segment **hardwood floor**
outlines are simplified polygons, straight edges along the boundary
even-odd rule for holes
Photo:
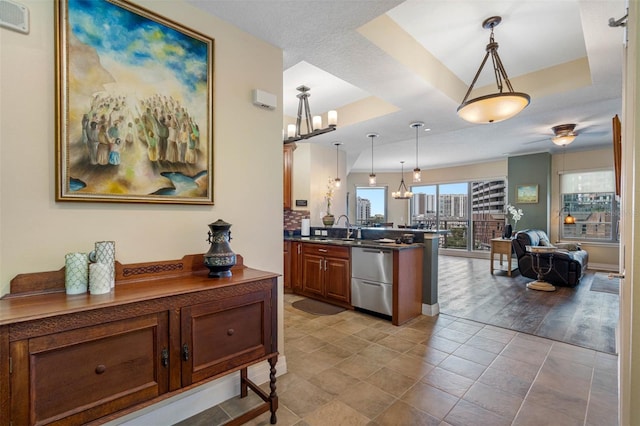
[[[527,289],[525,284],[533,280],[522,276],[515,270],[509,278],[505,272],[497,271],[491,276],[489,259],[476,259],[439,255],[439,302],[441,312],[454,316],[575,345],[611,354],[616,353],[615,330],[619,316],[619,295],[610,293],[591,291],[591,285],[594,279],[595,271],[588,271],[575,288],[560,287],[554,292],[545,292]]]

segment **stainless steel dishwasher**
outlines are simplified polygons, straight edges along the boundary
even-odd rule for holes
[[[351,253],[352,269],[351,294],[352,306],[387,315],[392,316],[393,296],[392,286],[393,280],[393,253],[392,249],[353,247]]]

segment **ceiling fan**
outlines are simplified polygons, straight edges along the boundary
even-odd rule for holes
[[[557,145],[563,147],[572,143],[575,139],[578,134],[574,131],[577,124],[562,124],[551,127],[554,135],[551,139],[552,142]]]

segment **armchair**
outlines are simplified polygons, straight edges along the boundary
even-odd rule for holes
[[[588,252],[582,250],[578,247],[574,250],[562,249],[558,247],[551,260],[551,269],[549,273],[545,275],[545,281],[558,286],[564,286],[573,287],[577,285],[588,265]],[[533,268],[533,258],[530,253],[526,251],[526,246],[552,246],[549,241],[547,235],[544,231],[540,230],[527,229],[518,232],[512,241],[512,245],[517,259],[518,265],[521,275],[533,279],[537,279],[537,274]],[[540,258],[540,265],[545,269],[549,264],[548,258]]]

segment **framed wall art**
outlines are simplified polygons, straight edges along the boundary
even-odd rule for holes
[[[529,203],[529,204],[538,203],[538,184],[527,184],[525,185],[517,185],[516,190],[516,202],[524,204]]]
[[[214,40],[140,7],[121,0],[61,0],[55,2],[56,14],[56,201],[142,202],[149,203],[213,204],[213,96]]]

